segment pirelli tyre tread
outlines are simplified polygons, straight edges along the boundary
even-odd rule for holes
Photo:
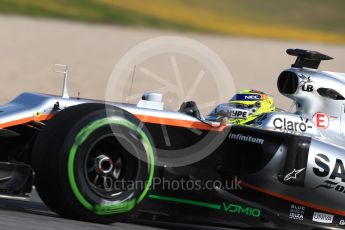
[[[141,125],[139,120],[131,114],[116,107],[95,103],[87,103],[68,108],[58,113],[51,119],[40,133],[35,144],[32,157],[32,165],[35,171],[36,177],[35,183],[38,194],[47,206],[60,215],[64,217],[86,221],[102,223],[108,223],[115,222],[125,215],[131,213],[147,194],[153,179],[155,155],[151,140],[146,129]],[[92,178],[87,172],[94,170],[88,159],[99,159],[98,152],[108,152],[120,158],[122,171],[117,174],[122,176],[121,180],[140,181],[139,186],[133,186],[128,189],[111,194],[110,190],[95,183],[96,179]],[[103,160],[109,159],[101,154]],[[113,163],[116,159],[111,159],[108,161]],[[106,173],[104,170],[96,173]],[[102,147],[107,144],[111,146]],[[115,167],[117,163],[111,165]]]

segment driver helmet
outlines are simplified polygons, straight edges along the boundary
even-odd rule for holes
[[[263,92],[255,90],[249,89],[251,90],[243,90],[239,92],[230,99],[228,103],[229,103],[228,120],[230,123],[239,124],[249,124],[253,122],[257,117],[263,114],[271,112],[276,110],[272,96]]]

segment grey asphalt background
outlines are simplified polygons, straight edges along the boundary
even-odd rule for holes
[[[103,225],[65,219],[60,217],[45,206],[39,198],[36,192],[32,192],[30,201],[14,200],[0,198],[0,230],[12,230],[16,229],[33,230],[41,229],[44,230],[67,230],[72,229],[95,230],[93,229],[102,230],[123,230],[127,229],[136,230],[147,230],[162,229],[164,228],[159,228],[140,225],[125,223],[115,223],[111,225]]]
[[[174,222],[168,223],[155,223],[138,219],[134,222],[128,221],[125,224],[120,222],[109,225],[104,225],[66,219],[59,216],[53,212],[43,204],[34,188],[29,200],[21,200],[4,198],[0,198],[0,230],[12,230],[16,229],[29,230],[36,230],[40,229],[45,230],[96,230],[153,230],[176,229],[188,229],[192,230],[196,229],[205,230],[234,230],[236,229],[214,227],[208,226],[186,225],[182,223],[179,225],[174,224]]]

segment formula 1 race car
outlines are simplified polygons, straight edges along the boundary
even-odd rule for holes
[[[202,117],[194,102],[184,103],[179,111],[165,110],[161,95],[147,92],[137,105],[104,102],[69,97],[65,87],[62,97],[35,93],[23,93],[7,104],[0,106],[0,193],[7,196],[28,196],[34,184],[38,194],[48,207],[63,217],[101,223],[109,223],[124,219],[156,221],[224,227],[290,229],[343,228],[345,224],[345,175],[345,74],[321,71],[316,70],[321,61],[333,58],[317,52],[290,48],[286,53],[298,57],[292,67],[279,75],[277,85],[280,93],[294,100],[296,105],[296,113],[277,111],[262,114],[249,125],[234,125],[223,121],[212,121]]]

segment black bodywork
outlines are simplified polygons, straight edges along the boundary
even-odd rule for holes
[[[156,148],[157,160],[164,159],[159,165],[165,163],[168,167],[157,166],[155,178],[160,178],[160,183],[154,183],[148,196],[137,208],[131,216],[132,220],[138,220],[172,223],[194,224],[209,226],[249,228],[300,229],[312,229],[317,227],[316,223],[311,221],[314,209],[305,207],[283,198],[275,196],[267,191],[260,191],[257,185],[263,184],[265,178],[257,176],[269,163],[282,146],[287,149],[287,154],[275,173],[267,175],[280,183],[296,187],[304,187],[305,172],[301,172],[295,180],[284,181],[284,177],[295,168],[304,168],[307,164],[308,154],[311,138],[294,135],[286,133],[274,132],[243,126],[234,126],[228,127],[221,131],[217,130],[194,130],[190,128],[168,125],[145,123]],[[30,144],[41,128],[34,124],[10,127],[11,131],[23,134],[19,136],[5,136],[1,138],[4,146],[9,146],[3,150],[2,161],[8,161],[2,164],[0,172],[3,178],[10,174],[10,181],[0,181],[0,188],[3,194],[16,195],[23,195],[31,191],[31,186],[34,180],[34,173],[30,166]],[[174,163],[169,161],[169,157],[173,159],[181,156],[166,156],[171,153],[188,154],[188,152],[177,150],[187,148],[192,145],[194,148],[189,149],[190,153],[196,152],[207,157],[189,165],[174,167]],[[264,141],[261,143],[253,143],[241,140],[231,139],[230,135],[250,136]],[[303,208],[303,220],[291,218],[291,210],[293,206],[298,212],[298,208]],[[178,189],[168,187],[162,181],[174,181],[180,184]],[[171,142],[167,146],[163,131],[168,132]],[[186,185],[193,185],[192,189]]]
[[[198,145],[197,143],[203,136],[211,134],[212,138],[208,138],[208,142],[223,140],[217,149],[204,159],[193,164],[181,167],[160,167],[157,172],[160,179],[168,181],[178,181],[183,188],[173,189],[158,185],[152,188],[147,200],[140,206],[133,217],[140,217],[148,220],[175,221],[185,223],[228,227],[261,228],[290,229],[311,229],[317,226],[311,221],[314,209],[306,208],[291,201],[277,197],[265,191],[260,191],[250,183],[257,180],[254,184],[260,184],[261,177],[255,177],[260,171],[268,165],[274,155],[278,152],[280,147],[283,146],[288,149],[286,157],[275,174],[267,175],[282,183],[291,186],[304,186],[305,172],[299,174],[296,180],[284,181],[284,176],[296,168],[304,168],[307,164],[309,147],[311,139],[307,137],[296,136],[291,134],[266,131],[243,126],[235,126],[227,128],[221,132],[215,131],[202,131],[202,135],[198,135],[185,128],[166,125],[165,129],[174,137],[170,147],[165,146],[162,133],[160,131],[161,125],[146,123],[156,145],[158,158],[162,150],[178,148],[187,145]],[[263,144],[231,139],[229,135],[237,135],[257,137],[263,140]],[[301,209],[302,220],[291,216],[291,208],[297,212]],[[188,183],[200,185],[197,189],[190,190],[182,185]],[[205,183],[217,182],[211,187]]]

